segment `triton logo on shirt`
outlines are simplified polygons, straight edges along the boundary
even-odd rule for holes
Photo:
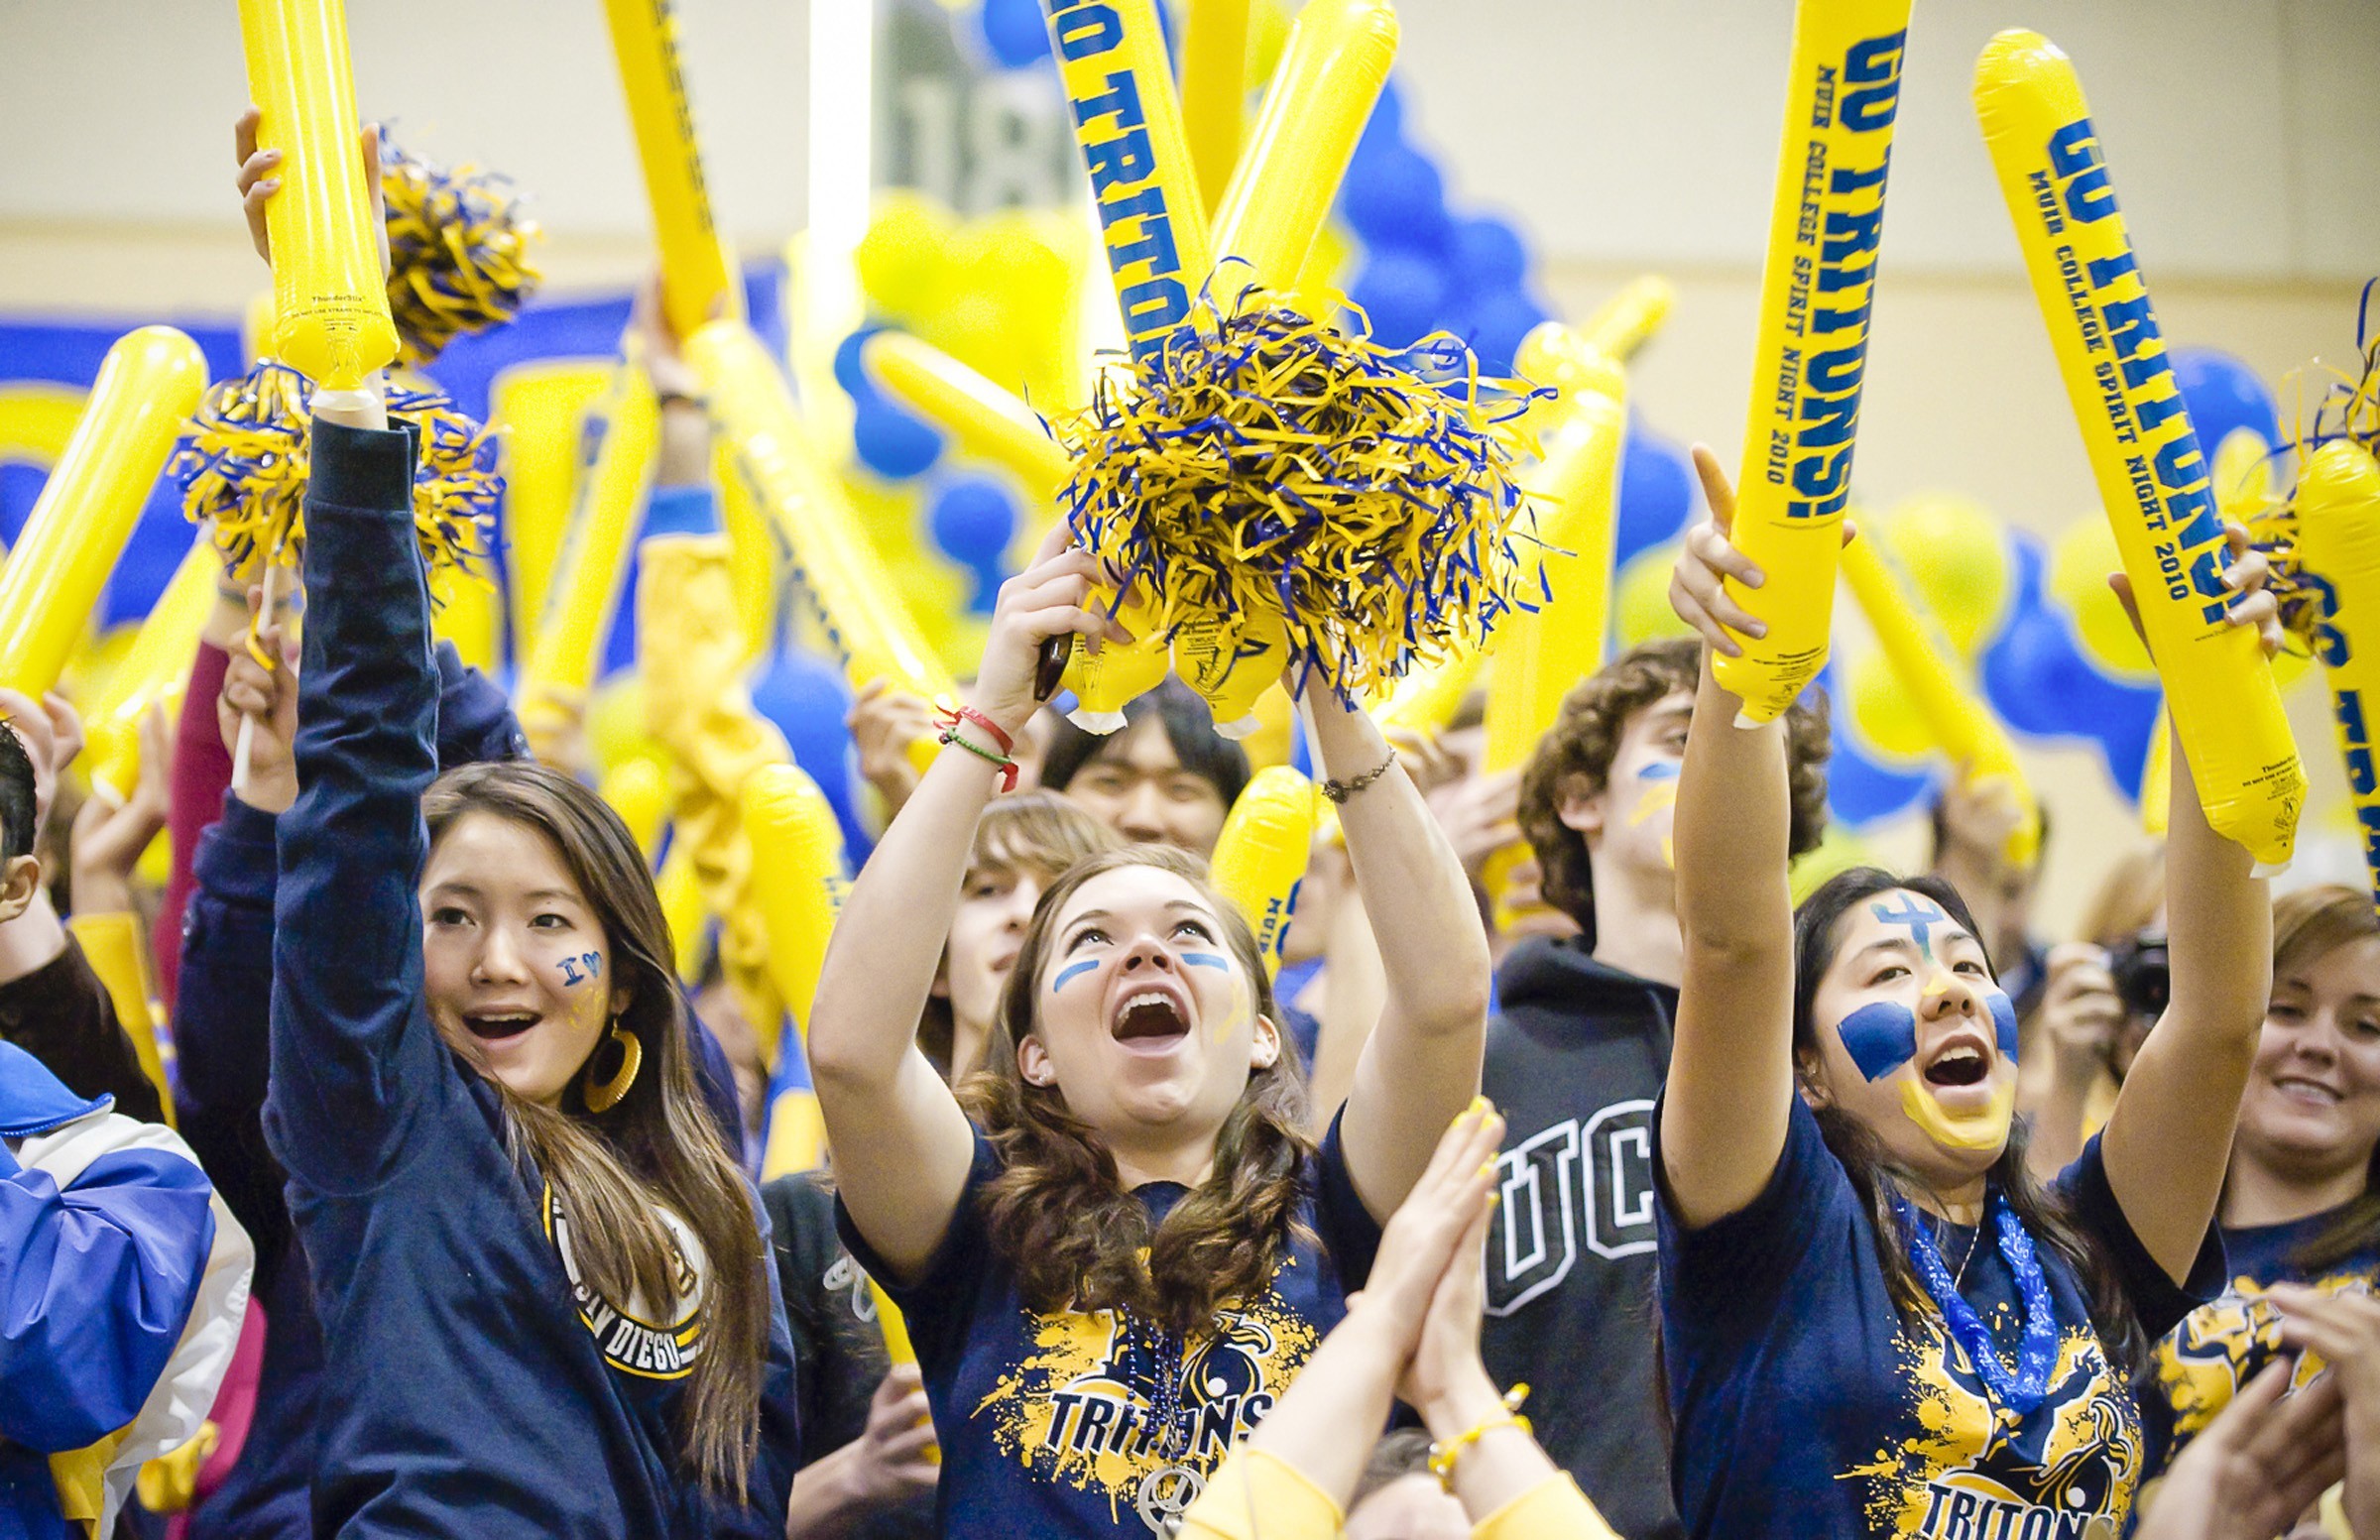
[[[1041,1476],[1105,1497],[1119,1524],[1139,1513],[1142,1481],[1174,1465],[1207,1475],[1271,1407],[1288,1378],[1313,1351],[1317,1334],[1269,1293],[1244,1309],[1219,1313],[1215,1332],[1191,1344],[1181,1366],[1180,1398],[1190,1420],[1190,1446],[1178,1459],[1164,1448],[1146,1413],[1154,1392],[1147,1352],[1134,1353],[1128,1330],[1114,1311],[1034,1314],[1033,1351],[983,1399],[971,1415],[990,1418],[996,1447]]]
[[[2203,1429],[2242,1386],[2283,1350],[2281,1314],[2268,1298],[2266,1284],[2238,1275],[2220,1297],[2197,1309],[2155,1347],[2154,1358],[2159,1387],[2172,1410],[2176,1451],[2191,1436]],[[2369,1289],[2368,1262],[2364,1270],[2339,1270],[2307,1280],[2307,1286],[2329,1292]],[[2291,1388],[2301,1388],[2320,1372],[2323,1360],[2310,1353],[2300,1357]]]
[[[703,1296],[703,1254],[698,1241],[676,1215],[665,1209],[655,1210],[674,1244],[676,1262],[674,1316],[665,1326],[643,1318],[650,1311],[643,1299],[632,1299],[625,1309],[601,1298],[582,1278],[572,1250],[570,1222],[550,1184],[545,1189],[546,1230],[561,1261],[580,1319],[597,1341],[603,1357],[612,1367],[643,1378],[672,1380],[687,1376],[699,1352],[705,1325],[701,1312]]]
[[[1867,1508],[1872,1532],[1921,1540],[2112,1540],[2123,1531],[2144,1457],[2138,1409],[2087,1327],[2066,1328],[2046,1399],[2037,1411],[2012,1429],[1935,1316],[1921,1332],[1903,1333],[1904,1373],[1914,1388],[1920,1435],[1847,1475],[1869,1478]]]
[[[1487,1314],[1507,1317],[1563,1282],[1576,1263],[1580,1247],[1610,1260],[1656,1249],[1650,1099],[1613,1103],[1587,1117],[1551,1125],[1500,1154],[1497,1175],[1499,1202],[1492,1218],[1488,1245]]]

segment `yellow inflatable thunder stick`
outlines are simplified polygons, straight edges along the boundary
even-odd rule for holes
[[[1252,271],[1243,279],[1226,274],[1219,289],[1250,281],[1280,291],[1294,285],[1338,191],[1357,143],[1379,96],[1397,49],[1401,29],[1388,0],[1310,0],[1296,18],[1282,59],[1266,88],[1246,154],[1216,213],[1212,243],[1219,258],[1245,260]]]
[[[1211,216],[1239,165],[1248,86],[1250,0],[1188,0],[1181,69],[1181,102],[1186,140],[1202,198],[1202,206]]]
[[[1751,402],[1731,540],[1766,576],[1758,590],[1728,582],[1729,595],[1767,626],[1762,639],[1741,638],[1742,655],[1713,657],[1715,678],[1741,701],[1738,725],[1761,725],[1781,715],[1826,662],[1842,522],[1847,501],[1910,0],[1797,0],[1784,130],[1762,283]]]
[[[1207,227],[1153,0],[1044,0],[1046,18],[1104,236],[1104,242],[1130,351],[1136,359],[1152,359],[1184,326],[1211,268]]]
[[[516,636],[531,637],[544,611],[547,588],[577,497],[583,462],[583,421],[613,388],[616,364],[590,359],[538,360],[503,370],[491,385],[489,425],[498,442],[506,487],[503,520],[512,628]]]
[[[712,318],[742,315],[742,293],[714,222],[677,51],[673,0],[605,0],[605,7],[653,215],[660,263],[663,307],[673,332],[683,338]]]
[[[2015,798],[2021,815],[2007,842],[2005,857],[2016,870],[2029,870],[2039,857],[2040,813],[2010,740],[1988,705],[1979,699],[1952,660],[1958,655],[1936,621],[1887,563],[1876,539],[1858,539],[1843,549],[1841,569],[1891,666],[1931,738],[1955,766],[1964,784],[2002,781]]]
[[[650,865],[659,848],[661,834],[669,816],[670,792],[666,773],[658,761],[647,755],[635,755],[619,761],[599,781],[599,792],[618,814]]]
[[[1198,617],[1179,623],[1170,640],[1172,670],[1209,705],[1218,735],[1237,741],[1247,737],[1260,725],[1255,706],[1266,689],[1279,682],[1290,658],[1286,625],[1276,612],[1251,612],[1238,618]],[[1133,631],[1136,638],[1145,639],[1154,628],[1146,613],[1129,608],[1119,619],[1130,631],[1136,618],[1150,629]],[[1137,669],[1147,666],[1134,654],[1128,666]],[[1229,620],[1241,622],[1235,630]]]
[[[2334,720],[2375,895],[2380,906],[2380,761],[2375,758],[2380,721],[2380,468],[2370,452],[2349,438],[2337,438],[2313,453],[2295,495],[2301,574],[2320,598],[2316,647],[2331,687]]]
[[[197,407],[207,370],[197,345],[175,329],[150,325],[127,334],[109,349],[71,437],[58,458],[0,573],[0,684],[36,698],[55,687],[164,467],[183,422]]]
[[[1649,275],[1636,279],[1600,306],[1578,330],[1585,341],[1623,364],[1663,325],[1676,298],[1674,286],[1663,276]]]
[[[798,584],[815,608],[854,687],[886,678],[928,700],[953,695],[955,683],[918,630],[879,557],[852,527],[852,517],[841,496],[814,471],[784,377],[756,336],[742,322],[722,321],[705,325],[687,340],[685,353],[702,378],[716,419],[735,451],[745,478],[791,549]],[[940,747],[929,737],[912,745],[911,760],[923,770]]]
[[[1211,880],[1216,889],[1237,905],[1253,930],[1267,971],[1278,971],[1298,889],[1306,869],[1317,829],[1319,796],[1310,778],[1289,766],[1271,766],[1253,775],[1233,804],[1211,859]]]
[[[173,1091],[166,1068],[172,1048],[160,1044],[158,993],[144,930],[136,914],[120,912],[76,913],[65,921],[91,969],[108,994],[121,1029],[131,1040],[143,1072],[159,1092],[167,1124],[178,1127]]]
[[[391,315],[361,153],[343,0],[239,0],[250,94],[261,110],[258,147],[282,151],[281,191],[266,205],[274,272],[274,354],[325,389],[352,391],[395,358],[400,344]]]
[[[152,704],[163,707],[170,717],[177,712],[197,651],[197,639],[216,602],[221,562],[210,541],[196,540],[136,633],[125,654],[83,706],[87,761],[94,789],[121,802],[131,797],[138,771],[141,717]]]
[[[747,777],[740,795],[741,821],[751,846],[756,878],[752,894],[768,941],[767,965],[776,993],[796,1030],[804,1035],[828,944],[848,882],[848,869],[840,828],[830,804],[811,776],[790,763],[763,767]],[[824,1163],[823,1128],[813,1093],[805,1089],[777,1097],[772,1108],[762,1178],[813,1169]]]
[[[558,726],[553,717],[560,704],[549,696],[581,697],[594,681],[598,657],[618,607],[623,576],[644,509],[659,438],[658,408],[642,368],[625,364],[618,372],[580,487],[519,685],[524,728],[536,747]]]
[[[1977,114],[2138,605],[2146,636],[2207,818],[2215,831],[2245,846],[2268,871],[2287,864],[2306,791],[2305,773],[2255,630],[2227,624],[2226,543],[2204,456],[2178,388],[2077,75],[2066,56],[2038,34],[2012,30],[1994,37],[1977,61],[1974,90]]]
[[[1534,610],[1514,617],[1491,665],[1485,715],[1483,769],[1491,773],[1519,767],[1558,718],[1566,695],[1602,665],[1608,628],[1619,476],[1626,428],[1626,381],[1616,362],[1587,350],[1574,355],[1568,391],[1571,420],[1545,458],[1522,475],[1535,509],[1543,570]],[[1507,898],[1510,873],[1527,852],[1518,842],[1489,856],[1481,875],[1502,927],[1515,917]]]
[[[2170,822],[2171,780],[2171,734],[2170,715],[2162,701],[2155,716],[2145,757],[2138,805],[2143,833],[2161,840],[2168,834]]]
[[[1073,470],[1069,454],[1051,435],[1038,415],[1020,398],[941,350],[909,334],[889,329],[876,332],[862,344],[863,367],[897,399],[953,434],[968,452],[1002,466],[1019,478],[1037,503],[1051,504]]]

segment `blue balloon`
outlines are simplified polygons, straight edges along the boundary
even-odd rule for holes
[[[1864,755],[1847,730],[1849,711],[1840,708],[1845,699],[1839,667],[1831,661],[1822,672],[1821,683],[1837,707],[1831,714],[1832,754],[1827,765],[1828,804],[1832,818],[1855,829],[1895,815],[1914,805],[1930,793],[1935,780],[1931,769],[1908,771],[1891,769]]]
[[[2151,737],[2156,730],[2162,691],[2154,686],[2136,686],[2097,676],[2087,704],[2093,737],[2110,775],[2120,790],[2138,804]]]
[[[1518,289],[1527,277],[1528,253],[1520,234],[1507,222],[1491,217],[1474,217],[1456,221],[1453,226],[1449,266],[1450,282],[1461,291],[1475,296]]]
[[[1523,291],[1512,289],[1493,293],[1473,302],[1463,331],[1478,358],[1483,375],[1509,376],[1513,367],[1513,359],[1526,333],[1549,318],[1547,311]]]
[[[864,325],[845,338],[837,347],[833,361],[833,375],[838,384],[856,403],[878,397],[881,393],[863,365],[862,349],[868,339],[886,328],[879,325]]]
[[[1013,69],[1028,67],[1051,57],[1051,42],[1037,0],[983,0],[979,16],[981,31],[992,56],[1003,68]]]
[[[1615,570],[1637,554],[1676,535],[1687,523],[1693,508],[1695,480],[1688,456],[1678,445],[1631,420],[1624,445],[1615,524]]]
[[[944,436],[923,419],[880,396],[859,401],[854,427],[855,450],[862,463],[882,477],[897,481],[919,476],[935,464],[944,449]]]
[[[2229,431],[2242,426],[2255,430],[2271,448],[2279,448],[2282,442],[2275,400],[2264,382],[2241,360],[2214,349],[2199,347],[2176,347],[2169,353],[2175,379],[2204,451],[2210,458]]]
[[[1340,204],[1349,225],[1374,252],[1386,247],[1435,253],[1444,249],[1451,235],[1451,222],[1445,206],[1443,178],[1436,166],[1418,151],[1401,144],[1351,163]]]
[[[1440,324],[1446,300],[1445,283],[1437,265],[1420,256],[1394,251],[1373,253],[1351,290],[1350,298],[1364,310],[1370,323],[1373,337],[1384,346],[1399,347],[1411,344]]]
[[[968,609],[975,614],[991,614],[1007,569],[1007,553],[1018,525],[1019,511],[1015,500],[1000,482],[982,475],[960,475],[947,480],[935,496],[929,511],[929,527],[936,545],[953,560],[968,569],[975,582]]]
[[[1357,150],[1359,156],[1371,154],[1402,143],[1404,111],[1401,90],[1392,76],[1384,82],[1381,91],[1359,139]]]
[[[754,707],[777,727],[791,750],[796,764],[815,780],[835,811],[855,871],[868,851],[868,840],[855,806],[850,735],[845,725],[853,699],[841,669],[824,657],[788,646],[757,665],[748,682]]]

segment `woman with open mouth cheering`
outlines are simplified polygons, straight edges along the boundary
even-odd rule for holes
[[[1008,741],[1034,711],[1035,652],[1046,638],[1122,636],[1088,601],[1095,565],[1057,531],[1001,594],[971,705],[948,726],[943,750],[852,888],[818,991],[807,1042],[852,1248],[907,1313],[945,1460],[939,1494],[944,1532],[979,1537],[1167,1533],[1237,1436],[1260,1418],[1363,1281],[1380,1232],[1477,1087],[1489,972],[1486,939],[1460,864],[1369,719],[1315,690],[1313,736],[1389,974],[1388,1007],[1369,1042],[1347,1109],[1318,1152],[1300,1133],[1304,1099],[1249,923],[1210,888],[1199,860],[1163,846],[1138,846],[1082,861],[1042,892],[994,1022],[986,1075],[956,1098],[912,1042],[955,907],[976,822],[1002,778]]]

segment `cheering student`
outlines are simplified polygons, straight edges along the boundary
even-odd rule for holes
[[[2173,756],[2171,1005],[2134,1063],[2105,1131],[2047,1192],[2029,1180],[2012,1115],[2017,1021],[1957,891],[1860,868],[1835,878],[1793,911],[1786,887],[1787,773],[1782,727],[1743,728],[1706,662],[1688,735],[1676,821],[1679,910],[1686,946],[1676,1041],[1654,1131],[1660,1190],[1662,1339],[1675,1418],[1675,1484],[1689,1531],[1710,1536],[2078,1534],[2126,1522],[2145,1452],[2134,1377],[2152,1341],[2214,1291],[2221,1261],[2210,1224],[2270,979],[2270,906],[2246,853],[2209,830],[2182,751]],[[1670,589],[1676,610],[1722,652],[1762,629],[1722,587],[1723,575],[1756,588],[1762,575],[1726,538],[1734,500],[1708,449],[1696,451],[1713,518],[1689,533]],[[2232,620],[2279,642],[2263,561],[2232,529]]]
[[[1649,642],[1621,655],[1571,691],[1519,781],[1518,822],[1540,867],[1543,897],[1579,926],[1576,936],[1525,939],[1507,953],[1496,975],[1499,1013],[1488,1026],[1483,1087],[1509,1118],[1499,1207],[1491,1226],[1483,1354],[1499,1380],[1534,1382],[1544,1445],[1622,1534],[1641,1540],[1680,1532],[1666,1449],[1658,1435],[1650,1118],[1668,1066],[1682,956],[1672,845],[1679,772],[1701,665],[1702,643],[1685,637]],[[1824,831],[1828,733],[1823,704],[1794,706],[1786,725],[1791,852],[1813,849]]]
[[[1257,1422],[1367,1274],[1379,1228],[1425,1167],[1442,1129],[1476,1091],[1488,973],[1486,939],[1459,865],[1379,734],[1363,713],[1317,698],[1315,740],[1391,980],[1389,1011],[1369,1042],[1347,1109],[1318,1153],[1301,1134],[1302,1097],[1251,932],[1187,853],[1146,844],[1080,862],[1044,891],[1019,946],[980,1076],[960,1103],[913,1042],[955,907],[976,822],[1005,773],[1006,744],[1032,713],[1036,650],[1052,635],[1121,636],[1087,601],[1096,566],[1058,532],[1002,591],[970,708],[945,731],[945,747],[854,885],[837,927],[815,1003],[808,1047],[853,1250],[907,1315],[944,1456],[939,1497],[945,1532],[973,1537],[1108,1535],[1137,1522],[1163,1533],[1236,1438]]]
[[[2197,1310],[2158,1344],[2152,1416],[2170,1422],[2173,1454],[2190,1441],[2284,1346],[2284,1320],[2268,1296],[2277,1285],[2310,1286],[2326,1292],[2370,1290],[2380,1279],[2380,1184],[2373,1178],[2380,1147],[2380,925],[2370,893],[2338,886],[2290,892],[2274,903],[2273,986],[2241,1109],[2219,1210],[2229,1282],[2220,1298]]]
[[[388,422],[376,384],[355,405],[314,397],[304,561],[306,623],[298,688],[298,801],[280,818],[267,1138],[289,1177],[292,1218],[312,1269],[328,1385],[312,1503],[316,1528],[352,1534],[691,1535],[780,1533],[795,1451],[784,1331],[752,1194],[696,1089],[665,924],[645,862],[616,814],[574,779],[536,765],[481,765],[433,780],[437,675],[412,503],[413,441]]]

